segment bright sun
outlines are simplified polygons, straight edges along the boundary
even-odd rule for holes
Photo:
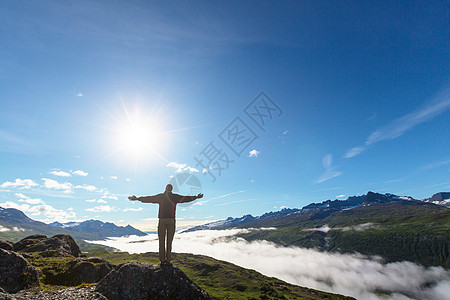
[[[150,114],[148,115],[139,110],[138,110],[131,114],[128,110],[125,109],[125,118],[117,123],[117,127],[114,131],[114,137],[113,142],[115,147],[123,158],[130,159],[138,163],[144,162],[157,157],[163,158],[160,152],[166,141],[166,134],[162,131],[160,119],[156,118]]]

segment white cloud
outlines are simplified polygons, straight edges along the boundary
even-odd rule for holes
[[[5,182],[0,185],[0,188],[17,187],[18,187],[21,189],[28,189],[35,186],[37,186],[39,185],[32,180],[30,179],[23,179],[25,180],[19,179],[17,179],[13,182]]]
[[[115,180],[119,179],[118,178],[117,176],[111,176],[108,178]]]
[[[126,178],[126,181],[129,182],[132,180],[130,178]]]
[[[202,173],[205,174],[209,171],[208,170],[207,168],[203,168]]]
[[[26,212],[30,207],[30,205],[26,204],[18,204],[14,202],[8,201],[7,202],[1,203],[0,202],[0,207],[7,208],[12,208],[20,210]]]
[[[54,170],[56,171],[49,172],[52,174],[56,176],[65,177],[71,177],[71,174],[60,170],[58,171]]]
[[[320,227],[311,228],[303,229],[303,231],[318,231],[326,233],[330,231],[330,230],[341,231],[364,231],[370,229],[379,229],[380,226],[376,224],[372,223],[368,222],[370,223],[365,223],[351,226],[339,227],[334,227],[332,228],[327,225],[324,225]]]
[[[86,202],[91,203],[98,203],[107,204],[108,202],[102,199],[88,199],[90,200],[85,200]]]
[[[93,192],[94,191],[98,189],[95,186],[91,185],[83,184],[85,185],[78,185],[73,188],[79,189],[83,189],[87,191]]]
[[[141,207],[137,208],[126,208],[122,211],[126,212],[130,212],[128,211],[135,212],[141,211],[144,209]]]
[[[380,227],[379,225],[372,223],[368,222],[370,223],[365,223],[356,225],[343,227],[339,228],[332,228],[335,229],[343,231],[364,231],[370,229],[376,229]]]
[[[336,198],[341,198],[345,197],[345,194],[340,194],[342,195],[337,195]]]
[[[165,166],[169,167],[174,168],[176,173],[188,172],[190,173],[199,172],[199,170],[195,168],[188,166],[186,165],[188,164],[183,164],[174,162],[170,162]]]
[[[20,193],[16,193],[15,195],[19,198],[18,202],[23,202],[34,205],[41,204],[45,203],[40,199],[31,199],[30,197],[26,196],[25,195]]]
[[[302,231],[317,231],[326,233],[330,231],[333,228],[331,228],[327,225],[322,225],[324,226],[313,228],[302,229],[304,230]]]
[[[83,97],[83,94],[81,93],[79,93],[78,92],[77,97]]]
[[[118,197],[115,195],[114,195],[107,191],[105,191],[103,195],[102,194],[101,198],[106,199],[118,200]]]
[[[91,208],[86,209],[86,211],[95,212],[114,212],[118,210],[116,207],[112,207],[107,205],[102,205]]]
[[[366,150],[369,147],[377,143],[382,141],[395,139],[401,136],[416,126],[420,124],[428,121],[440,114],[444,112],[450,108],[450,89],[448,88],[438,94],[433,100],[425,106],[394,120],[386,125],[379,128],[373,132],[368,136],[364,145],[352,148],[343,156],[346,158],[354,157]]]
[[[56,221],[63,222],[67,222],[74,219],[76,215],[74,211],[68,212],[64,210],[57,209],[49,205],[48,205],[41,201],[39,205],[35,206],[31,206],[28,204],[16,204],[18,203],[8,201],[4,203],[0,203],[0,206],[6,208],[14,208],[20,210],[25,213],[31,213],[32,216],[42,216],[46,219],[39,219],[44,222],[48,223]]]
[[[6,232],[12,230],[10,228],[4,227],[1,225],[0,226],[0,232]]]
[[[60,183],[54,180],[45,178],[41,178],[44,182],[44,187],[49,189],[53,189],[70,191],[72,188],[72,184],[68,182],[62,183]]]
[[[84,177],[88,176],[88,173],[81,170],[78,170],[70,172],[75,175],[82,176]]]
[[[22,199],[26,199],[29,198],[29,197],[21,193],[15,193],[15,196]]]
[[[67,222],[74,219],[76,216],[75,212],[71,211],[68,212],[64,210],[57,209],[51,206],[46,204],[36,206],[32,207],[27,212],[31,212],[33,216],[38,216],[42,214],[45,218],[43,221],[42,219],[42,221],[47,223],[56,221],[61,222]]]
[[[342,172],[338,171],[335,171],[331,169],[327,169],[315,182],[316,183],[321,183],[327,181],[331,179],[339,176],[342,175]]]
[[[227,261],[249,269],[253,269],[267,276],[276,277],[289,283],[316,289],[352,296],[358,299],[428,299],[442,300],[447,299],[450,292],[449,272],[441,267],[432,267],[428,268],[409,262],[383,263],[380,259],[367,257],[359,254],[345,254],[322,252],[312,249],[307,249],[295,247],[284,247],[265,241],[258,241],[248,242],[240,238],[232,238],[234,234],[248,231],[240,229],[239,230],[199,231],[188,233],[176,233],[173,245],[173,251],[177,252],[207,255],[217,259]],[[143,237],[112,238],[105,241],[97,241],[96,243],[108,245],[132,253],[141,253],[158,250],[158,238],[156,234],[150,234]],[[129,243],[138,241],[141,243]]]
[[[257,149],[252,149],[254,150],[249,151],[248,157],[256,157],[254,158],[258,157],[258,156],[260,153],[260,151],[255,150]]]

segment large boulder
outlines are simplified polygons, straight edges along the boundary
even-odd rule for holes
[[[60,271],[56,271],[52,268],[43,268],[42,272],[44,276],[44,282],[47,284],[69,286],[77,286],[83,283],[97,283],[110,272],[115,269],[115,266],[101,258],[92,257],[90,258],[77,258],[65,265]]]
[[[48,239],[45,235],[36,235],[25,238],[18,242],[13,245],[14,251],[31,252],[42,252],[42,255],[47,256],[73,256],[77,257],[81,255],[81,252],[78,246],[74,240],[70,235],[66,235],[60,234],[61,235],[56,235]]]
[[[0,249],[9,250],[9,251],[13,251],[14,247],[13,249],[13,244],[7,241],[1,240],[0,241]]]
[[[21,255],[11,251],[0,249],[0,287],[4,289],[7,293],[14,293],[20,290],[31,287],[35,286],[39,286],[39,277],[40,273],[37,269],[29,264],[26,259],[21,256]]]
[[[14,244],[13,243],[13,247],[14,251],[21,251],[25,249],[30,246],[32,246],[38,243],[43,240],[47,239],[47,236],[45,235],[33,235],[25,238]]]
[[[118,266],[117,270],[113,271],[100,281],[95,290],[100,293],[110,300],[122,300],[157,299],[209,299],[209,295],[192,281],[179,269],[173,266],[157,266],[147,263],[133,262],[129,262]]]

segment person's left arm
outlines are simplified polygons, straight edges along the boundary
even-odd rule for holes
[[[203,194],[199,193],[198,195],[194,196],[179,196],[181,197],[178,202],[178,203],[182,203],[191,202],[195,200],[203,197]]]

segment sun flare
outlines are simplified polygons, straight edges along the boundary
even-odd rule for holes
[[[124,107],[125,112],[123,119],[117,122],[117,125],[114,131],[113,141],[114,147],[122,158],[140,163],[151,160],[156,157],[162,158],[161,152],[160,152],[166,143],[166,133],[164,133],[161,123],[161,119],[152,114],[148,114],[139,109],[131,113]]]

